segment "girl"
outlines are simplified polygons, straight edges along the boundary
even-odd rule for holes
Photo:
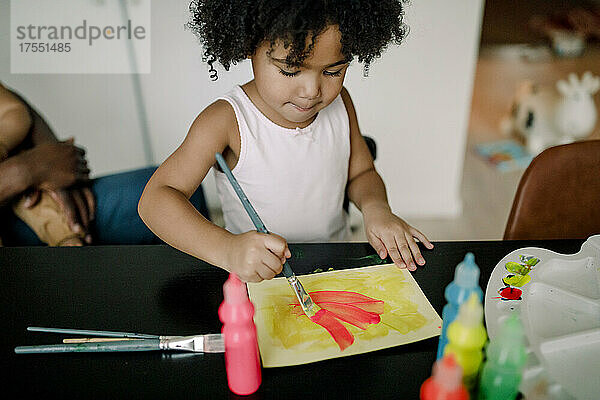
[[[382,259],[389,255],[399,267],[414,270],[425,262],[414,238],[429,248],[434,247],[423,234],[392,213],[387,201],[385,188],[358,127],[356,114],[349,94],[343,84],[348,65],[355,56],[367,66],[391,42],[399,43],[406,34],[406,26],[402,23],[403,7],[398,1],[301,0],[224,1],[192,1],[190,26],[203,42],[211,73],[217,78],[213,63],[218,60],[227,70],[231,64],[247,58],[251,60],[254,79],[218,99],[198,115],[181,145],[159,168],[147,184],[138,207],[142,220],[162,239],[178,249],[236,274],[243,280],[255,282],[272,278],[282,270],[282,263],[291,256],[286,242],[344,240],[348,234],[347,216],[342,206],[345,192],[363,213],[365,229],[369,241]],[[275,234],[268,235],[257,232],[223,173],[215,170],[218,194],[222,205],[226,230],[218,227],[201,216],[187,200],[215,164],[215,152],[221,152],[251,202],[269,230]]]

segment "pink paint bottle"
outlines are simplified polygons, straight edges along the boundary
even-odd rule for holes
[[[421,386],[420,395],[420,400],[469,400],[469,394],[462,382],[462,368],[456,362],[453,355],[447,354],[442,359],[438,360],[434,363],[432,376],[425,381]]]
[[[235,274],[231,273],[223,288],[224,300],[219,309],[218,314],[223,325],[222,332],[224,336],[225,350],[225,357],[228,385],[231,391],[239,395],[246,395],[254,393],[259,387],[261,383],[261,369],[259,357],[256,328],[253,321],[254,308],[247,295],[246,287]]]

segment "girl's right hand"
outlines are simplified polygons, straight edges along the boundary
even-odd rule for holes
[[[287,258],[291,257],[291,253],[284,238],[275,234],[265,234],[254,231],[250,231],[242,234],[234,235],[230,244],[228,254],[228,267],[229,271],[235,273],[242,281],[249,282],[258,282],[271,279],[276,275],[282,271],[283,265]]]

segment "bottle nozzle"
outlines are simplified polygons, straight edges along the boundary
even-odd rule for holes
[[[465,256],[464,260],[462,261],[468,264],[474,264],[474,254],[472,252],[468,252]]]
[[[224,298],[225,302],[230,303],[241,303],[248,300],[246,286],[234,273],[230,273],[229,277],[223,286],[223,290]]]
[[[475,262],[474,254],[470,252],[465,255],[464,260],[456,266],[454,281],[457,285],[464,287],[473,287],[478,285],[479,278],[480,272],[479,268]]]

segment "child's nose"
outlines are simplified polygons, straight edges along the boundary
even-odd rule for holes
[[[319,98],[321,90],[320,79],[313,77],[307,77],[301,82],[300,93],[300,97],[310,99]]]

